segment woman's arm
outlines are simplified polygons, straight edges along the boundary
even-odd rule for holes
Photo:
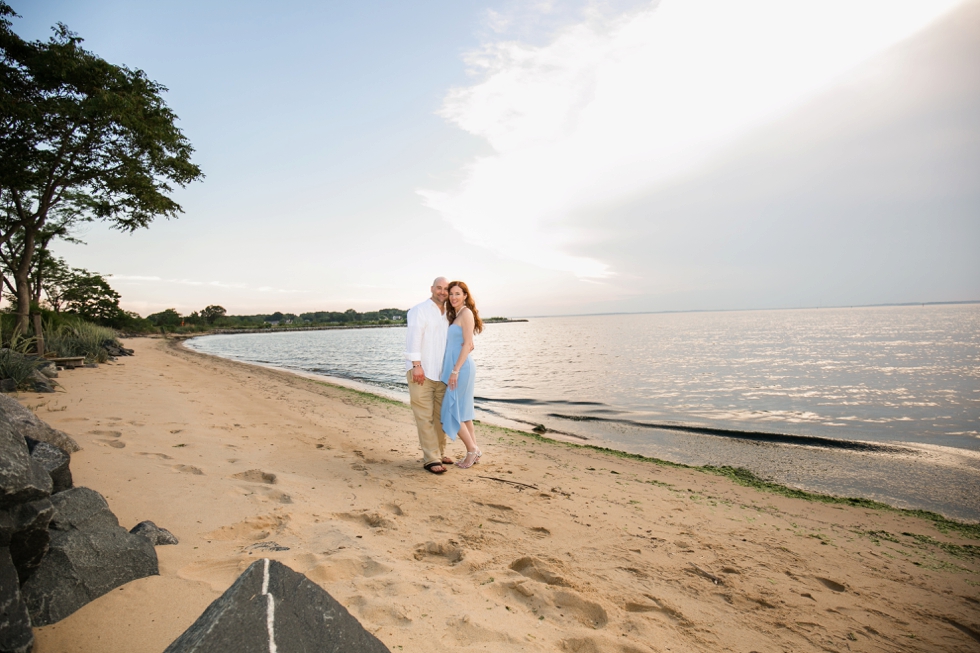
[[[449,389],[454,391],[457,385],[459,371],[467,359],[469,354],[473,348],[473,341],[474,319],[471,311],[467,308],[459,317],[459,325],[462,331],[463,341],[460,351],[449,380]]]

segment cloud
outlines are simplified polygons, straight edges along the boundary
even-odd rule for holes
[[[584,244],[603,239],[602,222],[576,223],[572,217],[664,184],[697,168],[739,137],[803,104],[855,66],[917,31],[957,4],[956,0],[825,0],[820,2],[679,0],[651,4],[611,20],[591,12],[581,22],[567,26],[543,46],[503,40],[490,42],[466,58],[478,81],[449,91],[439,114],[460,128],[487,141],[494,151],[466,165],[461,183],[448,190],[419,190],[425,204],[441,214],[466,240],[513,259],[584,278],[605,279],[617,273],[616,258],[575,254]],[[493,24],[507,26],[506,16],[494,15]]]

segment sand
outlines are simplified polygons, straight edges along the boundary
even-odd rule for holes
[[[36,630],[38,653],[163,651],[254,559],[276,558],[326,589],[393,651],[870,651],[977,651],[980,646],[980,559],[976,541],[912,515],[781,497],[697,470],[651,464],[479,424],[476,434],[485,454],[479,466],[435,476],[423,471],[412,415],[404,405],[285,373],[196,354],[163,339],[131,339],[136,356],[98,367],[61,373],[62,392],[52,395],[19,395],[42,419],[74,436],[83,448],[71,460],[75,483],[101,492],[126,528],[148,518],[179,536],[180,545],[157,547],[161,573],[114,590],[57,624]],[[455,442],[451,453],[460,458],[464,447]]]

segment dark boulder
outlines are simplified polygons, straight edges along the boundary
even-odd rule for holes
[[[47,471],[31,458],[26,441],[13,423],[3,420],[0,414],[0,510],[20,504],[44,498],[51,494],[52,483]]]
[[[73,487],[73,481],[70,469],[70,456],[61,449],[53,445],[30,438],[26,438],[31,457],[48,472],[52,480],[53,485],[52,494],[58,493]]]
[[[106,530],[119,527],[118,519],[111,511],[105,499],[96,491],[83,487],[75,487],[52,496],[51,501],[55,510],[50,523],[49,528],[55,531],[86,530]]]
[[[126,356],[131,356],[134,354],[134,350],[110,343],[103,345],[103,349],[107,352],[109,356],[115,357]]]
[[[170,532],[157,526],[154,522],[148,520],[139,523],[129,531],[131,534],[143,537],[149,540],[154,546],[165,545],[176,545],[180,541]]]
[[[28,378],[28,382],[34,392],[43,393],[51,393],[55,392],[54,385],[57,383],[37,370],[34,370]]]
[[[340,604],[325,591],[304,576],[275,561],[263,559],[252,564],[221,597],[215,600],[195,622],[166,649],[164,653],[267,653],[272,650],[288,653],[310,651],[329,653],[386,653],[390,650],[367,630]]]
[[[0,547],[0,653],[29,653],[33,647],[33,634],[27,609],[22,599],[18,577],[8,549]]]
[[[23,406],[16,400],[11,397],[0,394],[0,431],[8,424],[14,431],[24,437],[28,437],[51,444],[70,454],[80,450],[79,446],[75,440],[63,432],[51,427],[35,416],[33,412]]]
[[[5,512],[3,521],[10,524],[9,551],[18,573],[19,581],[22,585],[39,565],[43,557],[47,553],[51,537],[48,528],[54,510],[49,498],[18,505]]]
[[[5,393],[9,393],[16,392],[18,386],[17,381],[11,378],[6,378],[4,379],[0,379],[0,392]]]
[[[39,566],[22,587],[22,594],[34,626],[43,626],[58,622],[93,600],[130,581],[159,573],[157,557],[152,544],[144,538],[132,535],[120,527],[108,529],[53,532],[49,550]]]

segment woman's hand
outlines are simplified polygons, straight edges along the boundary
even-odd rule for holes
[[[449,389],[454,391],[456,389],[458,382],[458,373],[454,371],[450,376],[448,385]]]

